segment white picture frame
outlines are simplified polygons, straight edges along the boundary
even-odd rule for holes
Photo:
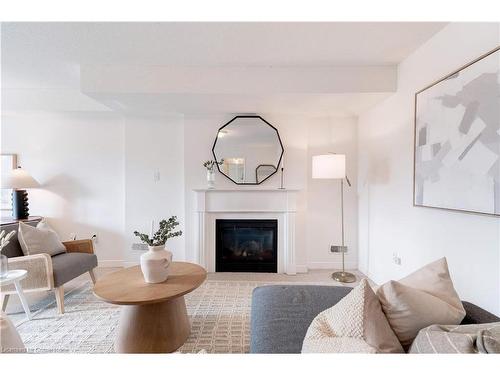
[[[8,172],[13,169],[17,169],[17,154],[0,154],[1,162],[0,166],[1,170],[1,175],[2,181]],[[12,198],[11,200],[12,189],[0,189],[0,211],[12,211]]]

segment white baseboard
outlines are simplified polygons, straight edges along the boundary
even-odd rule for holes
[[[342,265],[342,262],[310,262],[306,265],[296,265],[296,273],[306,273],[310,270],[321,269],[341,269]],[[119,260],[101,260],[98,264],[99,267],[106,268],[129,267],[134,266],[139,264],[139,262]],[[346,269],[354,270],[358,268],[356,262],[346,262]]]
[[[296,272],[299,273],[307,273],[308,271],[308,267],[305,265],[296,265]]]
[[[100,260],[102,261],[98,261],[98,266],[102,268],[106,268],[125,267],[129,267],[139,265],[139,262],[119,260]]]
[[[307,267],[307,268],[311,270],[318,269],[323,269],[340,270],[342,267],[342,262],[308,262]],[[356,270],[357,268],[357,262],[350,261],[346,261],[345,264],[345,268],[348,270]]]
[[[98,262],[98,267],[105,268],[111,268],[120,267],[124,267],[124,261],[120,260],[101,260],[99,261]]]
[[[129,267],[136,266],[140,264],[138,261],[124,261],[123,263],[123,267]]]

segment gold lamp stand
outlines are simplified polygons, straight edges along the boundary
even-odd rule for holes
[[[347,246],[345,246],[344,237],[344,199],[343,195],[344,187],[343,179],[341,179],[341,222],[342,242],[342,246],[332,246],[331,249],[332,252],[342,252],[342,271],[332,273],[332,278],[336,281],[343,283],[351,283],[356,281],[356,276],[353,274],[345,271],[345,254],[347,251]],[[346,180],[349,186],[351,186],[349,179],[345,176]]]

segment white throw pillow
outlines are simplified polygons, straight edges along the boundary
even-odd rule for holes
[[[0,353],[22,353],[26,352],[25,346],[23,343],[21,338],[14,325],[8,316],[4,312],[0,310]]]
[[[367,281],[363,279],[351,292],[332,307],[320,313],[313,321],[307,331],[302,348],[302,353],[403,353],[403,349],[394,333],[391,329],[382,311],[379,301]]]
[[[442,258],[425,266],[399,281],[389,281],[378,288],[377,294],[388,321],[404,348],[407,349],[415,338],[420,330],[433,324],[454,325],[460,324],[465,316],[465,311],[458,295],[454,288],[448,269],[446,258]]]
[[[42,253],[46,253],[52,256],[65,252],[66,252],[66,248],[60,240],[56,232],[46,223],[45,219],[42,219],[35,228],[22,222],[19,223],[18,234],[18,239],[24,255],[32,255]]]

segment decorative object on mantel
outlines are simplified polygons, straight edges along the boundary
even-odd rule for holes
[[[224,160],[221,165],[217,164],[218,171],[237,185],[257,185],[267,180],[277,172],[283,156],[284,149],[277,129],[261,117],[256,115],[241,115],[233,118],[219,129],[213,145],[212,152],[215,160]]]
[[[5,255],[1,254],[2,251],[4,247],[5,247],[10,243],[10,239],[15,235],[16,231],[14,230],[11,231],[6,235],[5,229],[0,232],[0,278],[2,278],[7,274],[8,270],[8,259]]]
[[[165,244],[169,238],[176,237],[182,235],[182,231],[174,231],[174,228],[178,226],[179,224],[175,215],[166,220],[161,220],[159,224],[159,228],[154,234],[154,221],[152,221],[150,235],[139,233],[138,231],[134,231],[134,235],[139,237],[142,241],[148,245],[148,252],[141,255],[140,260],[141,270],[143,274],[144,278],[147,283],[160,283],[168,279],[169,269],[173,255],[170,251],[165,250]]]
[[[425,88],[415,93],[414,134],[414,181],[413,206],[428,207],[500,216],[500,113],[499,109],[500,83],[500,46],[480,57]]]
[[[215,189],[215,171],[214,167],[217,165],[222,165],[224,161],[223,159],[219,162],[212,160],[208,160],[203,163],[203,165],[207,170],[207,184],[209,189]]]
[[[14,219],[27,219],[29,216],[28,194],[26,189],[39,187],[40,185],[30,174],[20,167],[13,169],[3,177],[2,175],[1,189],[12,189],[12,215]]]
[[[356,281],[355,275],[345,271],[345,254],[348,249],[345,245],[344,232],[344,196],[343,198],[344,184],[344,178],[350,187],[351,183],[346,175],[346,159],[345,155],[337,154],[327,154],[321,155],[313,156],[312,165],[312,179],[340,179],[341,183],[341,238],[341,246],[331,246],[331,252],[338,253],[338,252],[342,253],[342,272],[333,272],[332,278],[337,281],[345,283],[350,283]]]
[[[284,158],[282,158],[280,172],[281,172],[280,179],[280,185],[279,189],[283,190],[284,188],[285,190],[284,183]]]

